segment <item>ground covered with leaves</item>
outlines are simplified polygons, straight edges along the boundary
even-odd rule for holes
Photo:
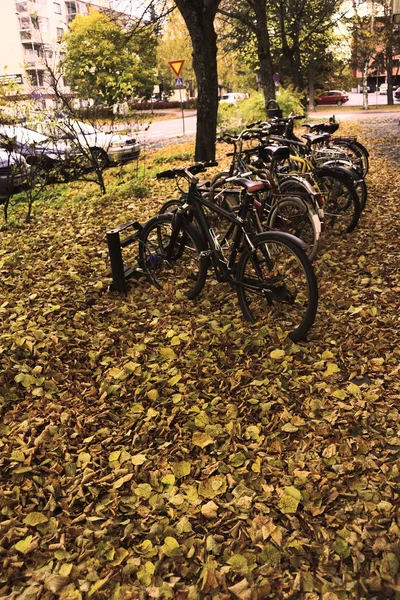
[[[94,187],[77,183],[55,186],[35,208],[34,222],[23,225],[23,207],[11,205],[9,225],[0,230],[0,400],[3,418],[0,427],[0,550],[1,556],[0,597],[21,600],[151,598],[241,600],[296,598],[303,599],[400,598],[400,544],[399,483],[400,456],[399,385],[399,163],[374,154],[375,138],[367,137],[371,158],[368,205],[357,231],[342,239],[327,238],[315,264],[321,297],[316,321],[305,343],[277,342],[243,320],[233,291],[210,280],[196,302],[157,291],[142,280],[134,284],[126,297],[108,292],[106,230],[125,221],[150,217],[173,192],[164,184],[133,178],[134,165],[107,171],[108,195],[100,196]],[[185,147],[146,157],[146,173],[185,161]],[[364,136],[360,124],[341,126],[341,132]]]

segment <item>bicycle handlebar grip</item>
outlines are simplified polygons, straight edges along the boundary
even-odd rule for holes
[[[261,124],[262,121],[261,120],[257,120],[257,121],[250,123],[244,127],[248,128],[251,128]]]
[[[175,178],[176,174],[174,170],[165,170],[167,171],[157,173],[156,175],[156,179],[168,178],[171,179]]]

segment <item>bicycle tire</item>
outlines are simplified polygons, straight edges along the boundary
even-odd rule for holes
[[[203,289],[207,275],[208,258],[201,253],[206,250],[206,243],[198,229],[183,218],[176,231],[175,214],[167,213],[152,218],[144,225],[139,238],[139,266],[158,289],[167,288],[174,291],[178,290],[186,295],[190,299],[195,298]]]
[[[291,236],[277,232],[265,232],[252,237],[253,250],[245,249],[238,262],[236,274],[237,282],[237,293],[239,305],[245,318],[252,323],[261,321],[265,325],[280,339],[288,337],[296,342],[304,338],[314,322],[318,305],[318,289],[317,280],[311,263],[302,249]]]
[[[363,211],[366,205],[368,197],[368,192],[367,185],[364,178],[363,178],[350,161],[346,161],[340,160],[332,160],[328,161],[322,165],[329,168],[338,168],[346,173],[347,176],[352,180],[359,199],[361,213]]]
[[[350,177],[340,171],[330,168],[321,168],[315,170],[314,174],[317,180],[325,200],[324,205],[324,222],[327,228],[340,235],[352,232],[357,225],[361,214],[361,209],[358,195],[354,185]]]
[[[183,205],[183,200],[179,199],[175,200],[169,200],[164,203],[159,211],[159,214],[173,213],[175,210]]]
[[[342,148],[345,148],[347,153],[349,153],[353,163],[356,169],[362,177],[366,176],[369,170],[369,154],[367,150],[360,142],[356,141],[346,140],[342,139],[332,138],[331,142],[334,146],[338,146]]]
[[[321,231],[321,225],[319,217],[317,213],[313,212],[307,202],[295,197],[291,197],[281,199],[274,204],[269,216],[268,223],[269,227],[287,232],[299,238],[306,244],[305,253],[312,262],[318,251],[318,244]]]

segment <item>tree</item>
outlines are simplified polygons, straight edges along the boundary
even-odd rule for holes
[[[91,10],[88,16],[78,15],[71,24],[71,31],[64,36],[66,55],[62,65],[63,71],[73,90],[83,99],[91,99],[97,104],[111,105],[125,101],[134,95],[146,95],[151,94],[155,81],[154,69],[156,65],[155,36],[144,35],[138,27],[134,36],[124,29],[124,23],[98,11]]]
[[[219,8],[219,13],[224,16],[237,21],[240,25],[241,33],[238,37],[243,39],[243,27],[245,30],[244,35],[249,42],[252,35],[255,40],[255,46],[257,58],[257,68],[261,87],[266,106],[270,98],[275,98],[275,88],[273,80],[274,71],[271,54],[269,33],[268,29],[267,6],[265,0],[242,0],[239,2],[232,2],[232,0],[225,0]]]
[[[370,2],[352,0],[353,14],[353,44],[352,59],[353,67],[360,70],[362,74],[363,100],[363,109],[368,109],[368,103],[367,80],[370,64],[376,52],[377,45],[379,41],[375,27],[375,14],[373,6],[367,8],[373,9],[366,12],[360,9],[360,6],[364,6]]]
[[[317,46],[321,47],[321,38],[324,37],[327,44],[327,34],[331,31],[341,15],[335,13],[342,4],[342,0],[298,0],[269,0],[270,11],[269,18],[275,29],[272,51],[280,75],[285,84],[290,83],[300,90],[304,90],[309,70],[309,61],[311,57],[315,67],[316,58],[320,55]]]
[[[175,0],[176,5],[183,17],[190,35],[193,48],[193,67],[196,77],[198,93],[197,128],[195,154],[195,159],[201,161],[214,160],[217,121],[218,103],[217,47],[214,23],[217,10],[221,0]]]

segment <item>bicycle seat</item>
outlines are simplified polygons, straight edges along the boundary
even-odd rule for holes
[[[272,159],[279,160],[277,161],[288,159],[290,155],[290,148],[287,146],[264,146],[262,149],[264,153]]]
[[[303,126],[308,128],[310,133],[316,132],[321,133],[326,133],[333,134],[339,128],[339,124],[337,123],[321,123],[315,124],[307,123],[303,123]]]
[[[263,190],[266,186],[268,184],[264,181],[254,181],[242,178],[237,178],[239,179],[235,179],[233,183],[234,183],[241,186],[245,188],[248,193],[253,193],[257,191]]]
[[[310,145],[318,144],[327,141],[329,138],[329,134],[325,133],[320,133],[322,134],[304,134],[303,133],[302,138],[306,139]]]

